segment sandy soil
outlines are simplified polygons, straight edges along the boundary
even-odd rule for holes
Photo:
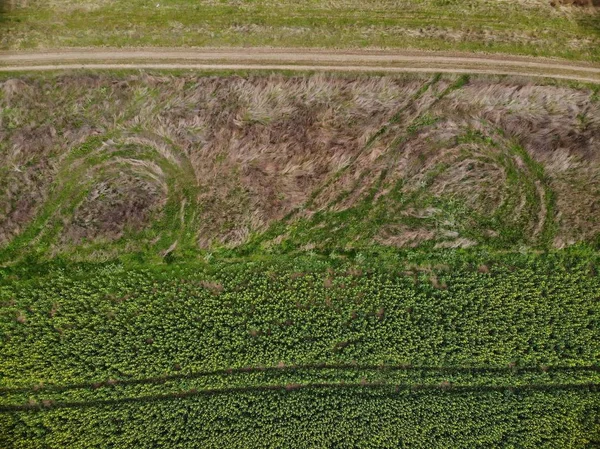
[[[409,51],[404,52],[375,50],[341,51],[298,49],[240,48],[222,49],[182,49],[155,48],[151,49],[75,49],[39,52],[0,52],[0,71],[41,71],[86,69],[91,70],[114,69],[189,69],[212,70],[277,70],[332,71],[399,72],[429,72],[513,75],[545,77],[600,83],[600,66],[552,59],[457,53],[425,52]]]

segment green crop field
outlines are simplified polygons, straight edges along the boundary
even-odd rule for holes
[[[367,76],[343,74],[148,73],[126,72],[3,75],[0,81],[0,448],[532,448],[597,448],[600,443],[600,103],[598,86],[555,82],[534,83],[525,78],[442,75]]]
[[[3,270],[0,290],[2,342],[0,414],[4,447],[174,447],[409,447],[413,448],[482,447],[595,447],[600,441],[600,366],[600,283],[598,254],[579,250],[539,256],[406,252],[384,258],[335,258],[309,257],[246,263],[185,264],[152,269],[126,267],[113,263],[94,267],[41,265],[36,278],[15,268]]]
[[[153,1],[131,0],[102,1],[94,0],[6,0],[0,45],[5,49],[51,48],[101,46],[131,47],[150,46],[273,46],[277,47],[388,48],[489,52],[558,57],[594,61],[600,60],[600,17],[596,8],[563,5],[570,2],[535,0],[506,1],[494,0],[374,0],[367,1],[355,0],[328,1],[320,0],[253,0],[225,1],[159,0]]]

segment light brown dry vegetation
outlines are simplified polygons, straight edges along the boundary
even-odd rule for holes
[[[470,246],[505,236],[507,228],[522,230],[517,243],[535,245],[548,238],[555,247],[597,239],[600,231],[600,104],[589,89],[534,85],[522,80],[491,81],[480,77],[461,87],[452,77],[432,81],[429,77],[260,76],[240,77],[155,76],[144,74],[121,76],[68,75],[4,80],[0,85],[2,114],[0,118],[0,244],[5,246],[26,231],[34,244],[47,238],[53,254],[90,242],[126,242],[128,251],[144,244],[181,249],[188,237],[193,246],[208,249],[217,245],[238,246],[287,216],[286,232],[271,236],[274,244],[291,239],[290,235],[307,230],[309,237],[296,240],[305,247],[319,247],[318,229],[333,237],[345,232],[346,243],[374,241],[395,246],[415,246],[428,240],[442,247]],[[354,214],[352,220],[364,220],[364,227],[347,233],[348,220],[311,222],[315,214],[339,214],[353,210],[366,201],[370,206]],[[163,228],[154,226],[163,219]]]
[[[486,88],[483,93],[476,82],[455,94],[458,102],[454,105],[457,111],[468,98],[479,98],[475,101],[483,107],[482,116],[521,144],[533,158],[541,164],[547,177],[549,190],[556,194],[557,220],[559,229],[554,244],[559,247],[579,241],[592,239],[598,234],[600,221],[600,101],[591,100],[588,92],[561,87],[546,88],[533,85],[500,89]]]
[[[123,235],[124,228],[128,226],[135,230],[139,230],[146,225],[155,208],[159,208],[165,203],[161,199],[159,190],[155,184],[148,182],[144,177],[126,173],[118,173],[116,177],[100,181],[94,185],[84,201],[77,207],[71,219],[67,222],[62,236],[66,243],[78,243],[85,239],[89,240],[100,237],[112,240]]]
[[[552,6],[556,6],[558,3],[566,5],[571,5],[581,7],[587,7],[600,6],[600,0],[559,0],[558,2],[554,1],[550,2]]]

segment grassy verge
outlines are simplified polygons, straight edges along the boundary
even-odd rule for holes
[[[554,7],[545,2],[507,4],[492,0],[478,0],[467,4],[463,2],[433,0],[392,2],[381,0],[366,3],[353,0],[333,3],[325,1],[268,1],[227,3],[206,1],[170,0],[150,4],[142,0],[104,3],[73,0],[47,5],[37,2],[7,11],[3,20],[4,31],[1,42],[4,49],[103,46],[251,46],[356,48],[365,47],[403,48],[489,52],[558,57],[595,61],[599,59],[598,46],[599,22],[597,13],[592,9],[568,7]]]

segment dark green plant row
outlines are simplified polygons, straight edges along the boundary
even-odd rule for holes
[[[237,391],[233,394],[196,395],[171,398],[167,400],[98,404],[88,407],[66,408],[48,408],[42,411],[24,411],[0,414],[0,444],[10,448],[188,448],[192,447],[205,448],[328,448],[332,447],[413,448],[595,448],[599,442],[598,421],[600,406],[598,395],[583,391],[565,390],[543,391],[529,390],[476,392],[468,391],[453,393],[439,389],[398,391],[394,388],[370,388],[358,386],[350,388],[309,388],[254,391]]]
[[[563,390],[600,391],[600,375],[598,367],[559,368],[543,367],[536,369],[517,369],[452,368],[414,367],[410,368],[357,366],[329,366],[320,368],[314,365],[302,367],[260,367],[237,370],[225,370],[219,375],[207,373],[192,373],[175,376],[124,380],[108,379],[104,382],[86,384],[40,385],[27,389],[3,389],[0,393],[0,412],[15,410],[34,410],[44,406],[61,407],[85,407],[100,403],[156,400],[183,395],[233,393],[240,391],[305,388],[319,384],[322,388],[343,388],[355,386],[395,388],[399,390],[442,389],[453,393],[469,391],[540,390],[544,391]]]

